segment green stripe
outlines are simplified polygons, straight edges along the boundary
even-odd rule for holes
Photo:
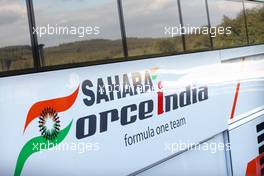
[[[72,121],[66,128],[60,131],[56,139],[57,140],[51,141],[46,140],[43,136],[36,137],[27,142],[23,147],[19,155],[16,165],[15,173],[14,176],[20,176],[25,163],[28,158],[33,154],[37,152],[45,150],[54,147],[63,141],[68,134],[72,124]],[[39,147],[40,145],[42,146],[40,147]],[[43,146],[45,147],[41,148]]]
[[[152,80],[156,80],[157,79],[157,75],[152,75],[151,78],[152,76]]]

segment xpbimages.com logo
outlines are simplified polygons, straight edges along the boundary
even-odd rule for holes
[[[19,176],[21,173],[27,159],[33,154],[44,150],[39,147],[36,147],[36,145],[41,144],[47,144],[44,146],[48,146],[46,149],[57,146],[59,144],[65,139],[69,132],[71,128],[72,124],[72,120],[64,129],[61,125],[60,120],[64,116],[60,116],[58,113],[66,111],[71,108],[75,101],[78,95],[79,86],[71,95],[64,97],[38,102],[33,105],[28,112],[24,128],[24,134],[27,128],[34,120],[38,120],[40,136],[33,138],[26,143],[21,150],[17,160],[15,171],[15,176]]]

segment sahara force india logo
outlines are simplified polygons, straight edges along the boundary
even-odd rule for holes
[[[58,114],[67,110],[72,107],[78,95],[79,86],[71,95],[64,97],[38,102],[33,105],[28,112],[24,128],[24,133],[29,125],[35,120],[38,120],[40,136],[33,138],[26,143],[21,150],[17,160],[15,171],[14,175],[17,176],[21,175],[22,170],[28,158],[33,154],[42,150],[44,150],[34,146],[37,144],[44,144],[48,149],[54,147],[60,143],[65,139],[69,132],[72,125],[72,120],[65,128],[61,129],[60,117],[61,118],[63,117]]]
[[[68,110],[74,103],[77,97],[80,87],[80,100],[78,108],[83,111],[96,105],[101,105],[103,111],[87,112],[87,116],[76,117],[76,139],[79,140],[99,134],[101,135],[111,129],[113,123],[118,123],[122,129],[129,125],[135,124],[139,121],[151,121],[158,117],[166,117],[165,115],[170,112],[176,111],[179,109],[189,107],[209,99],[209,92],[207,86],[185,85],[179,89],[173,89],[173,91],[168,91],[166,86],[159,76],[159,68],[153,68],[134,72],[114,75],[110,75],[106,77],[100,77],[96,79],[84,79],[76,90],[70,95],[66,97],[43,101],[34,104],[29,110],[24,129],[24,133],[31,121],[38,119],[39,130],[41,135],[30,140],[25,144],[20,153],[17,162],[15,172],[15,176],[20,175],[26,161],[32,154],[40,151],[40,149],[34,150],[34,144],[48,144],[52,143],[54,147],[63,141],[68,134],[72,125],[72,121],[66,128],[61,129],[60,117],[59,113]],[[139,101],[139,99],[132,102],[127,99],[123,105],[116,106],[113,102],[142,95],[149,93],[149,96],[145,96],[144,100]],[[107,106],[111,103],[115,107]]]

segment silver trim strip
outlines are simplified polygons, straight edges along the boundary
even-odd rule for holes
[[[245,113],[235,117],[234,119],[235,119],[234,121],[230,120],[229,123],[229,125],[228,130],[232,130],[239,127],[244,124],[249,122],[259,117],[264,114],[264,105],[262,106],[261,106]]]
[[[221,61],[234,60],[232,59],[247,57],[259,55],[264,54],[264,45],[258,45],[254,46],[249,46],[245,47],[235,48],[220,50]]]

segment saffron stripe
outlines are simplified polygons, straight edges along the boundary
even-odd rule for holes
[[[56,112],[61,112],[65,111],[71,107],[74,103],[78,95],[79,90],[79,86],[71,95],[64,97],[54,99],[38,102],[33,105],[32,106],[29,111],[27,117],[24,128],[24,132],[29,124],[35,119],[38,118],[43,110],[44,109],[49,107],[53,108]]]
[[[237,85],[234,99],[231,113],[230,118],[231,119],[235,118],[234,117],[237,104],[238,97],[240,89],[240,81]]]

